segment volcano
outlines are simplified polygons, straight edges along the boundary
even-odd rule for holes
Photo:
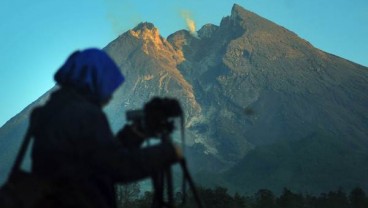
[[[125,110],[141,108],[146,101],[155,96],[173,97],[180,101],[185,112],[185,126],[187,141],[187,155],[191,170],[203,186],[223,185],[244,193],[253,193],[261,188],[268,188],[276,192],[281,192],[283,187],[288,187],[298,191],[313,193],[332,190],[340,187],[349,188],[360,186],[368,190],[368,98],[368,68],[320,50],[290,31],[235,4],[231,11],[231,15],[223,18],[219,25],[206,24],[193,36],[188,30],[180,30],[165,38],[159,35],[159,30],[151,23],[145,22],[124,33],[107,45],[104,49],[116,62],[127,79],[114,95],[114,99],[105,109],[112,128],[115,132],[125,124]],[[5,124],[0,130],[0,156],[1,160],[0,181],[4,181],[12,163],[22,137],[28,124],[29,113],[35,106],[43,104],[53,88]]]

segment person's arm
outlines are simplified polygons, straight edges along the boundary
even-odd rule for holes
[[[126,125],[117,133],[116,138],[122,146],[129,149],[133,149],[140,148],[143,143],[148,137],[148,136],[143,133],[136,125],[132,124],[130,125]]]
[[[151,176],[155,173],[168,167],[178,161],[178,158],[174,146],[170,144],[162,144],[140,149],[128,150],[129,149],[116,148],[115,144],[113,148],[109,145],[101,146],[101,149],[95,152],[92,158],[94,160],[93,165],[95,169],[102,174],[110,175],[116,182],[129,182],[142,179]]]
[[[114,138],[105,116],[102,112],[95,115],[88,114],[90,118],[85,120],[87,126],[89,127],[87,132],[86,143],[83,149],[83,155],[85,155],[85,160],[95,173],[107,175],[114,179],[117,182],[128,182],[145,178],[150,176],[156,172],[170,166],[179,160],[178,159],[176,148],[170,144],[161,144],[150,147],[140,149],[138,148],[133,149],[123,148]]]

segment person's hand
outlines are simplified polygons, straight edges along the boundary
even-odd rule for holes
[[[117,137],[117,138],[124,147],[129,148],[139,148],[148,137],[134,125],[125,125],[123,129],[118,132]]]
[[[148,136],[150,135],[148,135],[144,132],[140,130],[140,128],[136,125],[131,125],[130,127],[133,133],[137,135],[139,137],[144,140],[150,137]]]

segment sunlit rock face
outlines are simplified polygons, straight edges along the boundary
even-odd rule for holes
[[[229,16],[222,19],[219,25],[207,24],[194,33],[186,30],[177,31],[166,38],[160,36],[159,30],[151,23],[142,23],[121,35],[103,48],[115,61],[127,79],[114,95],[114,99],[105,110],[108,116],[113,130],[117,131],[125,122],[125,110],[141,108],[150,99],[155,96],[173,97],[179,100],[185,112],[185,129],[187,141],[187,155],[191,169],[199,181],[205,185],[223,184],[241,192],[255,191],[261,188],[269,188],[277,192],[285,186],[301,191],[328,191],[340,186],[348,187],[368,183],[363,175],[368,175],[368,169],[355,167],[368,167],[368,97],[366,93],[368,89],[368,72],[367,68],[319,50],[292,32],[238,6],[234,5]],[[25,130],[29,113],[33,107],[42,103],[48,98],[46,94],[0,129],[0,148],[11,147],[5,151],[0,151],[0,158],[7,161],[0,167],[0,179],[4,179],[14,156],[22,134]],[[351,171],[337,171],[345,168]]]
[[[113,103],[107,108],[107,112],[114,111],[118,108],[122,109],[119,115],[124,115],[124,110],[136,108],[141,108],[146,101],[155,96],[165,96],[179,99],[186,110],[186,119],[188,124],[199,116],[201,111],[201,107],[197,102],[192,86],[187,81],[176,67],[184,60],[183,53],[179,50],[175,50],[169,42],[158,34],[158,29],[150,23],[141,23],[136,28],[128,31],[108,45],[105,49],[118,64],[126,78],[126,81],[116,94]],[[120,117],[114,126],[121,127],[121,123],[123,116]],[[112,116],[111,119],[113,123],[117,119]]]

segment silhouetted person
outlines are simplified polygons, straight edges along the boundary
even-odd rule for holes
[[[102,108],[112,97],[113,92],[123,83],[124,78],[117,66],[105,52],[98,49],[88,49],[73,53],[56,73],[54,79],[60,87],[51,96],[46,105],[36,108],[32,113],[30,123],[35,140],[32,151],[32,172],[44,178],[54,180],[59,186],[59,194],[50,195],[39,206],[66,207],[89,207],[110,208],[115,207],[114,184],[134,181],[142,179],[177,162],[179,155],[176,148],[170,144],[161,144],[145,148],[126,148],[118,140],[130,140],[129,144],[133,144],[138,147],[146,137],[133,126],[125,126],[117,135],[121,138],[116,138],[111,131],[106,117]]]

